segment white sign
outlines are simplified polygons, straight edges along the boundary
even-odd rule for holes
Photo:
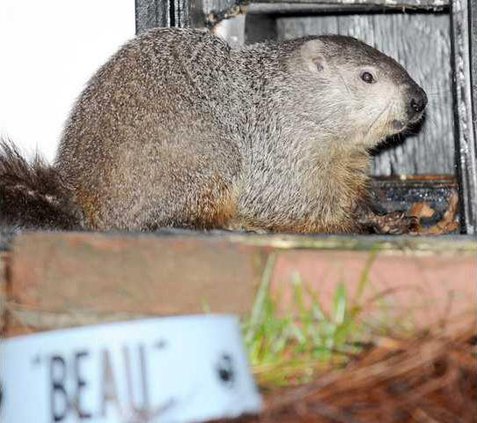
[[[214,315],[159,318],[70,329],[8,339],[0,342],[0,382],[1,386],[0,419],[1,423],[100,422],[196,422],[236,416],[245,413],[258,413],[261,408],[261,399],[250,373],[242,341],[238,319],[232,316]]]

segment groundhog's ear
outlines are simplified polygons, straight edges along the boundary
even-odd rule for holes
[[[325,68],[325,61],[323,57],[321,56],[317,56],[312,59],[312,61],[315,67],[315,70],[319,72],[323,71]]]
[[[317,72],[323,72],[326,68],[326,61],[324,55],[322,54],[323,44],[319,39],[313,39],[315,40],[310,40],[303,44],[301,50],[301,54],[307,67],[312,71]]]

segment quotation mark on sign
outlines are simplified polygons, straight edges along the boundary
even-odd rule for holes
[[[216,368],[219,378],[222,383],[228,387],[233,387],[235,380],[235,372],[232,358],[229,354],[223,353],[220,357],[218,362]]]
[[[2,381],[0,381],[0,411],[1,411],[3,403],[4,396],[4,392],[3,385]]]

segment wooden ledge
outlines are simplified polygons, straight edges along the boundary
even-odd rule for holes
[[[385,292],[388,316],[401,322],[412,320],[416,326],[435,324],[444,319],[451,319],[473,311],[475,306],[477,271],[477,241],[468,237],[415,238],[411,237],[345,237],[257,235],[226,233],[199,234],[187,231],[168,231],[155,235],[42,232],[19,235],[14,241],[12,250],[3,256],[5,267],[3,282],[6,321],[4,335],[9,336],[23,333],[153,315],[186,314],[207,312],[245,314],[250,311],[268,262],[272,295],[279,295],[284,307],[289,303],[292,289],[297,277],[319,294],[325,307],[330,304],[337,285],[344,282],[351,298],[355,296],[364,274],[368,279],[364,302]],[[383,312],[371,307],[371,313]]]

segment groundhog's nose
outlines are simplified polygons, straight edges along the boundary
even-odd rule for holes
[[[428,101],[427,96],[423,89],[418,87],[411,96],[411,99],[408,108],[408,113],[411,118],[420,113],[424,110],[426,106]]]

